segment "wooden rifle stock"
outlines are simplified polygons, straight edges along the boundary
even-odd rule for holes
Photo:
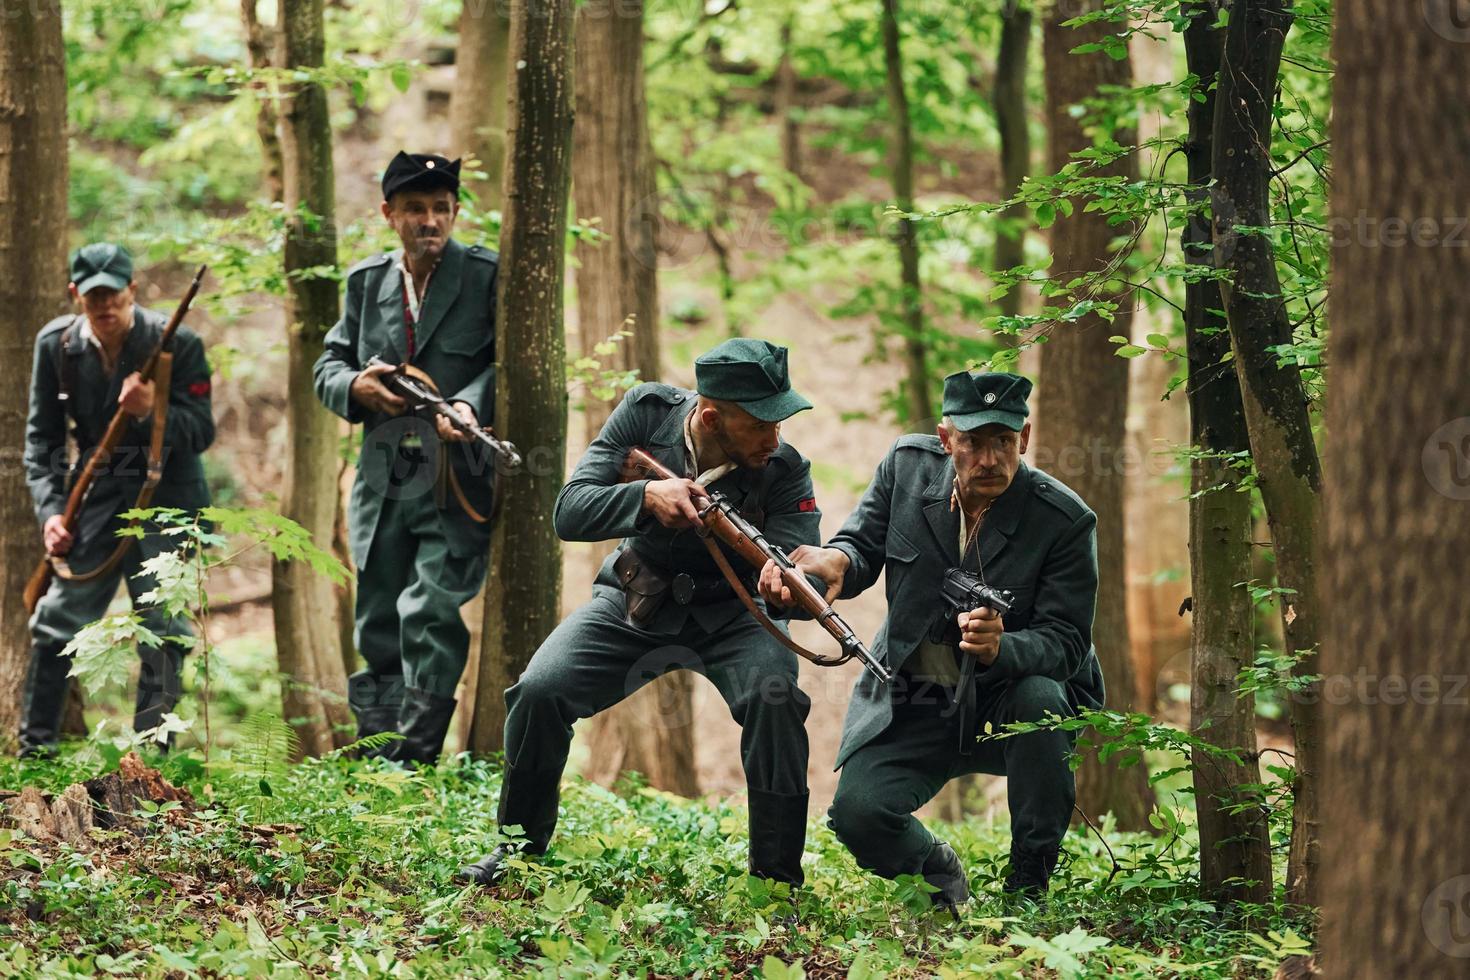
[[[842,646],[841,657],[823,657],[799,646],[771,626],[767,626],[782,643],[803,657],[821,666],[836,666],[855,658],[884,683],[891,681],[891,674],[875,660],[855,632],[839,615],[781,548],[768,541],[760,530],[749,523],[723,495],[713,492],[699,512],[704,534],[726,544],[754,569],[762,569],[769,560],[779,568],[784,583],[802,609],[810,615]],[[630,452],[625,468],[625,477],[633,478],[642,470],[664,480],[681,478],[644,450],[636,448]],[[745,589],[734,577],[717,546],[710,544],[710,552],[736,592],[753,612],[758,612]]]
[[[97,444],[70,491],[63,515],[63,525],[69,533],[74,531],[89,490],[99,471],[106,464],[125,432],[128,418],[120,406],[114,414],[102,438]],[[183,299],[168,322],[158,344],[138,372],[142,381],[147,382],[153,379],[161,355],[168,346],[197,294],[208,266],[201,265]],[[49,554],[42,558],[28,582],[24,592],[25,607],[28,613],[33,613],[40,599],[48,589],[54,572]],[[169,392],[155,392],[155,397],[169,398]]]

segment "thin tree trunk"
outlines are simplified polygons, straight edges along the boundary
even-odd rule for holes
[[[1352,229],[1351,238],[1334,250],[1330,295],[1332,322],[1324,544],[1322,668],[1328,689],[1322,793],[1324,810],[1321,874],[1323,975],[1336,978],[1463,977],[1470,959],[1470,837],[1465,831],[1466,656],[1470,625],[1470,437],[1470,337],[1463,318],[1470,307],[1470,249],[1465,240],[1466,203],[1470,201],[1470,118],[1466,113],[1465,44],[1451,29],[1449,5],[1345,0],[1338,8],[1333,52],[1338,65],[1333,114],[1334,180],[1331,196],[1332,227]],[[1413,245],[1386,248],[1394,221],[1414,234]],[[1350,686],[1354,697],[1331,697]]]
[[[1124,502],[1128,361],[1117,356],[1109,335],[1129,332],[1133,301],[1130,291],[1114,295],[1120,306],[1113,324],[1093,315],[1056,331],[1042,348],[1037,413],[1041,419],[1038,461],[1057,461],[1052,472],[1079,493],[1097,515],[1099,583],[1093,638],[1107,682],[1110,708],[1134,711],[1136,691],[1126,610],[1125,513]],[[1074,29],[1061,24],[1072,17],[1101,7],[1100,0],[1087,0],[1079,7],[1049,10],[1043,29],[1051,171],[1059,171],[1071,161],[1071,154],[1094,145],[1071,108],[1096,95],[1101,86],[1130,86],[1132,74],[1129,58],[1116,60],[1103,53],[1073,55],[1070,49],[1105,37],[1113,28],[1105,22]],[[1112,811],[1121,829],[1146,830],[1153,799],[1145,765],[1103,765],[1090,755],[1078,772],[1078,803],[1093,818]],[[1052,229],[1053,275],[1064,280],[1105,269],[1115,257],[1110,245],[1116,233],[1099,214],[1085,212],[1079,200],[1072,215],[1060,214]],[[1137,162],[1132,152],[1100,172],[1136,177]],[[1130,132],[1113,135],[1126,147],[1134,138]]]
[[[43,324],[66,311],[66,236],[57,232],[66,225],[68,175],[66,74],[59,0],[38,0],[9,7],[0,41],[0,213],[0,309],[6,311],[0,331],[0,427],[10,435],[0,473],[0,550],[4,568],[0,607],[0,741],[10,739],[18,729],[22,687],[28,666],[30,635],[22,596],[26,582],[42,555],[41,539],[21,461],[35,335]]]
[[[1264,227],[1271,223],[1269,189],[1273,166],[1269,153],[1282,48],[1293,18],[1290,0],[1238,0],[1232,5],[1214,120],[1213,202],[1215,264],[1231,273],[1231,282],[1222,289],[1254,461],[1274,543],[1278,586],[1289,591],[1281,599],[1287,653],[1301,658],[1293,672],[1302,677],[1317,675],[1318,618],[1315,555],[1320,507],[1321,471],[1308,413],[1308,400],[1295,367],[1281,365],[1272,348],[1292,340],[1271,240],[1260,233],[1236,233],[1236,225]],[[1318,862],[1318,817],[1317,780],[1321,764],[1320,708],[1315,684],[1291,701],[1295,745],[1294,819],[1287,882],[1290,901],[1315,905],[1314,879]]]
[[[465,184],[477,197],[479,210],[486,212],[501,208],[506,146],[506,120],[509,78],[506,58],[509,38],[509,6],[507,0],[463,0],[459,28],[454,89],[450,105],[450,129],[457,152],[479,161],[485,179],[466,179]]]
[[[1017,0],[1005,0],[1001,14],[1002,20],[992,99],[1000,141],[1001,199],[1008,199],[1017,193],[1030,170],[1031,149],[1026,88],[1027,69],[1033,22],[1032,10]],[[1023,263],[1026,228],[1030,212],[1024,204],[1017,204],[1000,212],[993,256],[993,269],[999,271],[1013,268]],[[1019,287],[1013,287],[997,301],[997,311],[1003,316],[1017,316],[1022,310],[1023,293]],[[995,334],[1007,344],[1014,344],[1013,334]]]
[[[1251,578],[1251,499],[1241,488],[1243,475],[1222,458],[1249,449],[1238,378],[1226,358],[1230,348],[1218,282],[1203,280],[1186,284],[1185,326],[1189,363],[1188,397],[1190,405],[1192,446],[1211,455],[1192,462],[1190,516],[1192,612],[1191,665],[1191,732],[1211,744],[1238,752],[1247,764],[1235,765],[1202,752],[1192,753],[1193,777],[1200,841],[1202,895],[1222,905],[1235,902],[1264,903],[1270,901],[1272,869],[1266,813],[1239,787],[1260,783],[1253,696],[1237,697],[1237,675],[1254,662],[1253,603],[1239,584]],[[1189,0],[1185,12],[1193,18],[1184,35],[1188,70],[1198,78],[1203,101],[1191,100],[1188,113],[1189,134],[1185,147],[1191,201],[1208,202],[1213,160],[1214,83],[1223,53],[1224,35],[1216,26],[1217,0]],[[1182,236],[1186,261],[1194,267],[1212,268],[1211,231],[1207,215],[1193,215]]]
[[[636,370],[642,380],[655,380],[659,373],[656,230],[658,201],[644,100],[643,13],[641,0],[593,0],[580,8],[576,33],[576,122],[572,161],[576,214],[582,219],[600,219],[600,228],[610,237],[599,244],[577,245],[580,342],[584,356],[592,356],[595,346],[617,333],[630,315],[632,334],[617,345],[610,367]],[[592,719],[591,757],[583,774],[609,784],[625,769],[642,773],[653,787],[692,797],[698,794],[692,720],[693,676],[685,670],[661,677],[622,704]],[[595,438],[617,402],[588,396],[583,406],[587,442]],[[598,566],[616,546],[614,542],[594,545],[593,560]]]
[[[323,349],[323,337],[340,316],[337,281],[324,276],[296,277],[297,270],[337,267],[331,133],[326,91],[318,84],[294,81],[283,93],[280,117],[284,202],[290,218],[283,257],[288,280],[287,454],[281,513],[309,531],[316,542],[332,541],[340,495],[335,462],[339,437],[338,421],[318,405],[313,389],[312,368]],[[338,595],[332,584],[303,563],[272,561],[272,581],[277,657],[284,678],[283,707],[286,719],[296,728],[302,752],[315,756],[342,744],[348,719]],[[285,0],[281,6],[279,64],[286,69],[321,67],[324,51],[322,0]]]
[[[793,25],[789,15],[781,27],[780,38],[781,55],[775,71],[775,113],[781,128],[781,144],[783,163],[786,171],[801,179],[801,157],[800,128],[796,118],[797,77],[791,53]]]
[[[277,116],[274,98],[268,96],[256,99],[256,128],[262,151],[262,181],[268,199],[273,202],[282,202],[284,193],[282,152],[277,126]],[[258,15],[258,0],[241,0],[241,16],[251,68],[257,71],[270,68],[272,63],[271,54],[275,46],[274,29],[261,24]],[[274,87],[263,80],[252,85],[252,89],[269,93]]]
[[[573,112],[573,10],[571,0],[516,0],[511,9],[509,138],[497,316],[499,351],[515,351],[515,357],[499,360],[495,426],[524,450],[524,470],[501,481],[500,515],[492,536],[490,584],[487,594],[479,679],[481,692],[503,691],[517,680],[537,648],[558,622],[562,550],[551,521],[555,499],[564,479],[567,407],[563,299]],[[481,755],[503,747],[504,698],[479,697],[470,748]]]
[[[914,222],[902,217],[897,224],[894,236],[900,258],[900,301],[907,372],[906,427],[914,431],[931,431],[935,422],[927,360],[917,237]],[[896,206],[905,213],[913,211],[913,137],[903,72],[897,0],[883,0],[882,29],[891,133],[890,170]]]

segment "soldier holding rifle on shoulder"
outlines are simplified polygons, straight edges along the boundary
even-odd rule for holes
[[[47,558],[27,590],[32,646],[22,702],[20,750],[22,757],[53,754],[59,737],[71,662],[60,654],[81,627],[102,617],[123,580],[134,603],[157,583],[140,571],[143,563],[178,544],[150,525],[140,539],[117,536],[121,511],[150,505],[193,511],[210,503],[201,456],[216,436],[211,406],[211,375],[201,338],[181,324],[166,341],[169,319],[136,303],[132,258],[124,247],[93,242],[71,256],[69,292],[80,311],[49,322],[36,338],[24,463]],[[184,645],[171,639],[192,636],[186,621],[166,619],[155,606],[139,609],[144,626],[165,641],[157,647],[139,646],[140,670],[133,725],[136,732],[154,729],[177,702]],[[75,463],[68,467],[68,429],[77,452]]]

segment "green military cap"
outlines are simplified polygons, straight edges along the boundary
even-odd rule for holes
[[[957,372],[944,379],[942,411],[960,431],[970,431],[989,424],[1000,424],[1014,431],[1022,429],[1029,414],[1027,399],[1032,389],[1031,380],[1018,375],[996,372]]]
[[[754,417],[767,422],[779,422],[799,412],[813,407],[809,401],[791,388],[787,364],[787,349],[762,340],[734,337],[695,359],[696,390],[704,397],[737,403]]]
[[[390,200],[393,194],[402,191],[429,191],[443,188],[457,194],[460,186],[461,159],[451,160],[436,154],[415,154],[399,151],[386,167],[382,177],[381,185],[384,201]]]
[[[100,242],[84,245],[73,253],[70,260],[70,280],[81,294],[86,294],[96,287],[103,286],[116,290],[125,289],[133,280],[133,263],[129,252],[124,247],[112,243]]]

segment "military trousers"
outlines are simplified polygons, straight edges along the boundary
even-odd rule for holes
[[[612,707],[658,677],[677,669],[697,670],[714,684],[741,729],[741,759],[750,792],[753,860],[759,870],[766,865],[787,867],[791,881],[797,878],[806,818],[808,742],[804,723],[811,703],[797,685],[797,659],[743,610],[721,628],[707,632],[690,617],[675,634],[650,633],[625,622],[623,597],[613,589],[599,587],[593,599],[564,620],[541,645],[517,683],[506,692],[505,752],[508,769],[500,807],[501,826],[522,826],[532,851],[544,850],[555,826],[559,780],[567,760],[575,722]],[[693,725],[694,719],[675,714],[662,717],[662,724]],[[771,855],[768,861],[755,853],[761,848]]]
[[[355,710],[364,704],[393,703],[395,712],[405,686],[438,698],[453,698],[467,660],[469,635],[460,610],[483,586],[489,554],[453,555],[432,493],[417,493],[384,500],[367,557],[358,570],[355,616],[355,644],[368,666],[368,682],[352,693]]]
[[[960,752],[960,713],[938,685],[918,684],[896,698],[893,721],[880,735],[854,752],[843,765],[828,824],[861,866],[887,878],[918,872],[937,840],[912,813],[931,800],[951,778],[980,772],[1006,776],[1013,847],[1034,852],[1056,851],[1066,832],[1075,800],[1075,778],[1067,762],[1075,740],[1069,733],[1054,730],[976,741],[967,755]],[[979,692],[975,733],[983,733],[988,721],[998,733],[1003,725],[1019,721],[1040,721],[1050,712],[1063,716],[1074,714],[1062,685],[1046,677],[1028,676]]]
[[[125,582],[132,603],[144,627],[160,637],[192,637],[192,631],[186,619],[166,617],[157,607],[139,602],[141,596],[157,587],[154,577],[142,572],[143,563],[180,545],[181,538],[151,532],[134,542],[114,569],[87,581],[71,581],[56,575],[29,620],[32,642],[30,662],[22,698],[21,748],[49,747],[58,740],[72,660],[60,654],[80,629],[102,618],[116,595],[120,581]],[[165,712],[174,710],[180,693],[180,672],[185,645],[166,640],[160,647],[140,646],[140,671],[135,703],[134,729],[140,732],[157,726]],[[111,552],[119,539],[106,537],[74,550],[67,558],[81,574],[99,565]]]

